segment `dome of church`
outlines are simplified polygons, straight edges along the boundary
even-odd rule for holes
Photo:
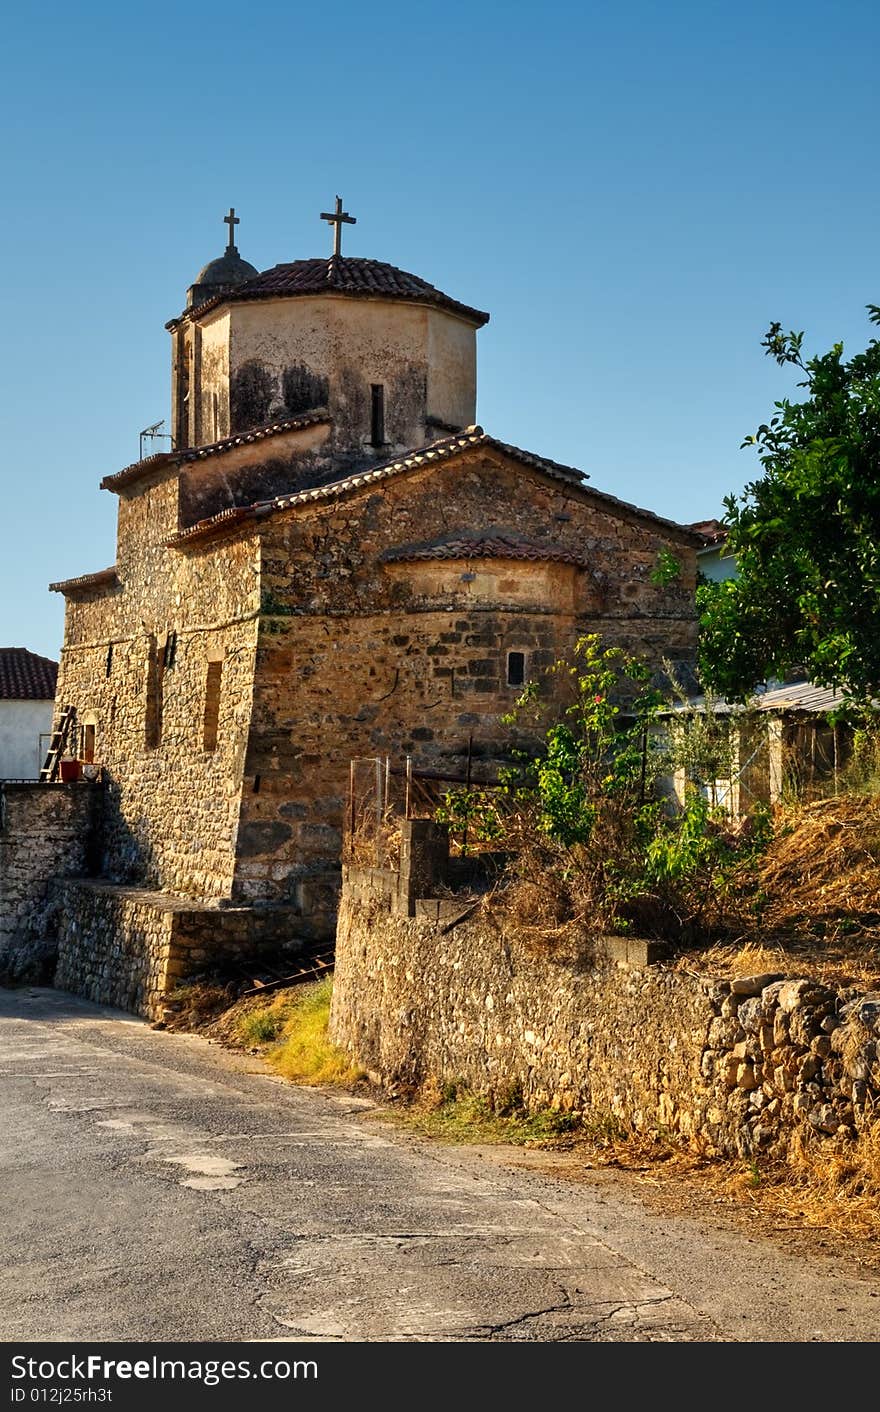
[[[257,276],[258,272],[254,266],[242,259],[236,248],[228,248],[222,256],[210,261],[199,271],[188,292],[188,307],[192,307],[226,290],[234,288],[247,282]]]
[[[202,268],[192,283],[196,285],[217,286],[227,286],[240,284],[256,276],[258,272],[254,266],[242,259],[236,250],[226,250],[222,256],[211,261]]]

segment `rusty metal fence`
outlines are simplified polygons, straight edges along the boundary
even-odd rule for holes
[[[356,757],[351,760],[343,853],[345,861],[365,866],[394,867],[399,859],[399,834],[401,821],[417,818],[434,818],[449,792],[456,790],[496,791],[500,782],[494,775],[486,779],[484,769],[477,778],[474,769],[473,743],[470,739],[459,764],[440,769],[417,768],[410,754],[399,765],[389,756]],[[464,850],[467,846],[467,829],[465,824]],[[453,845],[462,848],[462,838]]]

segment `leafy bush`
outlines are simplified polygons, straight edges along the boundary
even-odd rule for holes
[[[501,790],[460,792],[453,803],[447,798],[445,818],[467,819],[471,838],[487,837],[517,857],[508,874],[507,902],[521,922],[549,935],[570,919],[596,930],[640,930],[653,935],[676,935],[719,918],[732,869],[767,840],[767,819],[740,829],[692,783],[687,784],[683,806],[661,796],[658,782],[678,768],[708,776],[726,760],[728,725],[713,712],[692,731],[661,729],[662,714],[670,703],[652,683],[647,665],[616,648],[604,648],[596,634],[579,639],[571,661],[557,661],[542,681],[529,684],[505,722],[514,727],[530,721],[541,743],[536,750],[515,752],[515,765],[503,772]]]

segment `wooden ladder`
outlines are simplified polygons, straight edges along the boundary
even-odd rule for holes
[[[60,760],[66,746],[71,727],[75,714],[75,709],[71,706],[63,707],[56,726],[53,730],[44,763],[40,771],[39,778],[40,782],[47,783],[53,782],[57,778]]]

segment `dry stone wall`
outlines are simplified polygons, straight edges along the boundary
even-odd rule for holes
[[[0,981],[49,981],[54,967],[54,952],[41,933],[50,879],[88,872],[102,802],[100,789],[84,784],[0,784]]]
[[[820,1136],[854,1137],[880,1101],[880,995],[821,985],[810,979],[764,975],[727,980],[677,970],[667,963],[643,964],[650,951],[634,942],[555,948],[533,943],[497,913],[482,907],[470,918],[459,901],[443,898],[439,921],[415,900],[412,917],[401,914],[396,876],[379,870],[345,870],[330,1035],[383,1084],[420,1085],[428,1080],[464,1082],[477,1093],[506,1096],[519,1090],[530,1108],[557,1107],[639,1132],[670,1131],[710,1154],[750,1156],[760,1153],[784,1155],[794,1129],[805,1123]]]

